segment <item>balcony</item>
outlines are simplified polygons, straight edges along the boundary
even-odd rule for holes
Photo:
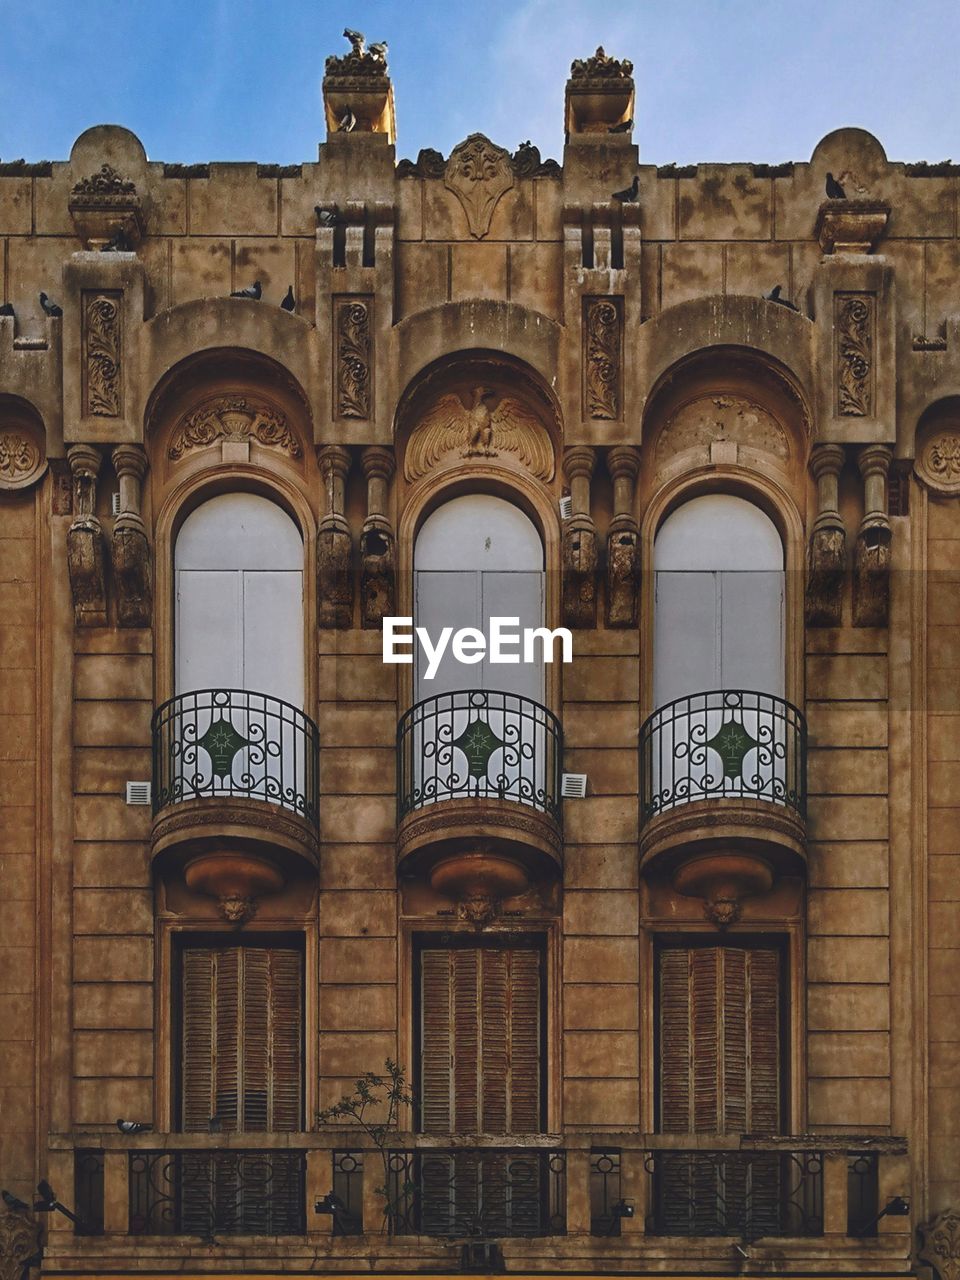
[[[503,692],[473,690],[442,694],[415,704],[401,719],[398,730],[398,849],[401,866],[408,875],[426,874],[434,890],[458,900],[466,913],[484,915],[492,902],[522,893],[534,878],[556,875],[561,864],[561,782],[563,739],[560,723],[548,709],[527,698]]]
[[[801,711],[783,699],[754,691],[716,690],[678,699],[659,708],[643,725],[640,732],[641,868],[647,872],[668,873],[677,892],[704,898],[708,916],[721,926],[738,918],[742,898],[769,891],[778,875],[803,869],[806,796],[806,723]]]
[[[463,1242],[497,1240],[512,1272],[603,1270],[723,1274],[737,1244],[755,1272],[801,1275],[910,1274],[911,1219],[879,1215],[880,1207],[909,1189],[909,1163],[904,1139],[841,1134],[777,1137],[619,1133],[501,1137],[393,1134],[385,1156],[354,1126],[300,1134],[143,1134],[126,1138],[115,1131],[52,1138],[45,1168],[58,1194],[82,1219],[79,1230],[59,1215],[49,1216],[45,1268],[62,1272],[157,1271],[174,1250],[182,1270],[202,1271],[213,1257],[221,1270],[265,1270],[323,1270],[323,1262],[357,1271],[375,1247],[381,1270],[453,1270]]]
[[[181,694],[162,704],[153,715],[152,857],[182,869],[188,888],[219,898],[224,915],[234,923],[243,923],[258,896],[279,889],[291,871],[316,869],[319,808],[319,736],[316,724],[297,707],[268,695],[245,690],[209,689]]]

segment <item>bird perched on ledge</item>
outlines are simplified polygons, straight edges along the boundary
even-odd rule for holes
[[[629,132],[633,128],[634,122],[633,118],[629,118],[608,128],[608,133],[613,134],[620,134]]]
[[[385,63],[388,51],[388,45],[386,41],[376,42],[371,44],[369,50],[370,54],[379,62]]]
[[[786,307],[798,313],[800,308],[786,298],[781,296],[782,288],[782,284],[777,284],[768,292],[762,295],[763,300],[770,301]]]
[[[15,314],[12,303],[7,302],[0,305],[0,316],[4,316],[13,317]]]
[[[116,1122],[116,1126],[121,1133],[130,1136],[150,1131],[152,1126],[144,1122],[130,1121],[118,1118]]]
[[[51,317],[62,317],[63,312],[61,307],[50,299],[46,293],[41,291],[39,295],[40,304],[45,314]]]
[[[343,220],[342,216],[336,204],[326,207],[319,205],[315,206],[315,212],[317,219],[317,225],[321,227],[334,227],[342,224]]]
[[[352,48],[351,52],[358,57],[363,57],[365,52],[365,38],[364,34],[345,27],[343,35],[351,44]]]
[[[256,300],[260,300],[262,292],[261,282],[257,279],[254,284],[243,289],[231,292],[230,297]]]
[[[17,1197],[5,1189],[0,1194],[4,1203],[8,1209],[18,1212],[29,1212],[29,1206]]]
[[[342,132],[349,133],[355,130],[357,122],[357,117],[351,108],[348,107],[338,122],[337,132]]]
[[[288,312],[292,312],[295,310],[296,302],[292,283],[288,288],[287,292],[280,304],[281,309]]]
[[[844,188],[838,180],[834,178],[833,174],[829,172],[826,175],[825,191],[828,199],[845,199],[846,197]]]
[[[626,203],[631,203],[637,201],[639,190],[639,184],[640,178],[638,173],[634,178],[631,187],[612,193],[611,199]]]

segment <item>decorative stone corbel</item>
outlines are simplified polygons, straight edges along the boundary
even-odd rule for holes
[[[632,514],[635,482],[639,469],[639,455],[631,446],[616,446],[607,452],[607,469],[613,481],[614,491],[613,498],[614,514],[607,532],[606,593],[607,597],[607,625],[612,628],[637,626],[637,609],[640,579],[640,555],[638,526]]]
[[[841,621],[843,580],[845,569],[845,529],[839,510],[839,476],[845,457],[844,448],[837,444],[822,444],[814,447],[809,465],[817,483],[818,497],[818,513],[810,538],[806,592],[806,624],[811,627],[838,627]]]
[[[112,539],[112,557],[117,593],[118,620],[120,627],[149,627],[152,615],[152,571],[150,549],[146,529],[141,516],[141,484],[147,468],[147,458],[141,445],[123,444],[115,447],[111,458],[119,480],[120,494],[120,511],[114,523]]]
[[[317,455],[327,494],[327,512],[320,522],[318,533],[318,567],[319,627],[327,629],[350,629],[353,621],[352,539],[349,524],[344,513],[346,479],[350,471],[351,457],[347,449],[337,444],[320,447]]]
[[[861,449],[857,460],[864,483],[864,513],[857,536],[854,571],[853,619],[855,627],[885,627],[888,622],[891,527],[887,510],[887,483],[892,454],[890,447],[882,444],[870,444]]]
[[[74,517],[67,534],[68,568],[73,599],[76,625],[80,627],[107,626],[106,594],[101,523],[95,513],[97,477],[101,466],[101,453],[93,445],[75,444],[68,449],[68,459],[73,479],[74,501]]]
[[[918,1229],[922,1243],[917,1255],[919,1260],[926,1263],[934,1269],[938,1280],[960,1280],[960,1212],[951,1208],[943,1211],[928,1223],[920,1225]]]
[[[40,1257],[41,1252],[39,1223],[28,1215],[25,1210],[1,1209],[0,1214],[0,1280],[22,1280],[26,1276],[28,1265]]]
[[[361,534],[361,624],[363,628],[375,629],[382,625],[383,617],[395,613],[395,540],[387,512],[387,495],[389,482],[395,470],[395,462],[392,450],[379,446],[369,446],[363,450],[361,464],[367,483],[367,514]]]
[[[563,577],[563,614],[565,624],[573,628],[593,628],[596,623],[596,598],[598,551],[597,533],[590,511],[590,482],[596,459],[595,450],[589,446],[576,446],[567,450],[564,456],[564,473],[570,486],[573,514],[564,524],[562,543]]]

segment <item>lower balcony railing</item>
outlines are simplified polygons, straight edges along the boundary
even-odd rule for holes
[[[666,703],[644,722],[639,737],[641,814],[643,823],[680,805],[702,800],[760,800],[787,807],[804,819],[806,803],[806,722],[801,712],[789,702],[769,694],[740,690],[720,690],[698,693]]]
[[[235,1150],[177,1151],[148,1150],[129,1154],[129,1231],[131,1235],[195,1235],[208,1240],[220,1235],[296,1235],[305,1233],[305,1152],[293,1151]]]
[[[786,1237],[818,1236],[823,1232],[823,1157],[821,1152],[663,1151],[649,1153],[646,1168],[652,1175],[653,1211],[648,1221],[649,1234],[696,1237],[735,1236],[750,1241],[769,1236]]]
[[[829,1236],[854,1243],[881,1234],[910,1232],[909,1218],[888,1218],[878,1227],[880,1205],[907,1191],[909,1171],[903,1139],[861,1137],[713,1138],[711,1148],[666,1135],[600,1135],[594,1146],[585,1133],[566,1144],[558,1136],[536,1135],[503,1147],[494,1136],[467,1140],[471,1145],[451,1145],[451,1140],[403,1133],[387,1152],[386,1178],[381,1152],[355,1132],[343,1128],[327,1133],[257,1136],[258,1147],[240,1145],[242,1135],[226,1135],[215,1145],[185,1134],[103,1135],[99,1149],[64,1137],[49,1151],[48,1174],[63,1202],[75,1205],[79,1227],[51,1215],[50,1228],[61,1243],[81,1235],[86,1249],[96,1249],[96,1238],[179,1236],[206,1243],[227,1236],[280,1237],[333,1235],[349,1249],[351,1236],[432,1237],[440,1240],[554,1236],[732,1238],[749,1245],[763,1240]]]

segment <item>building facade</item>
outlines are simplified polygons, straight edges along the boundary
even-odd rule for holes
[[[357,41],[324,77],[328,136],[316,163],[175,165],[148,160],[139,139],[116,125],[88,129],[65,162],[0,164],[0,514],[0,1184],[0,1274],[209,1273],[482,1270],[721,1274],[960,1274],[960,271],[958,166],[892,163],[869,133],[843,128],[822,140],[808,163],[638,166],[631,66],[599,52],[570,68],[563,164],[473,134],[451,152],[396,161],[393,93],[383,51]],[[493,616],[573,634],[573,662],[474,663],[383,662],[383,618],[488,630]],[[390,1059],[405,1071],[392,1128],[378,1131],[390,1076],[371,1084],[366,1127],[329,1110]]]

